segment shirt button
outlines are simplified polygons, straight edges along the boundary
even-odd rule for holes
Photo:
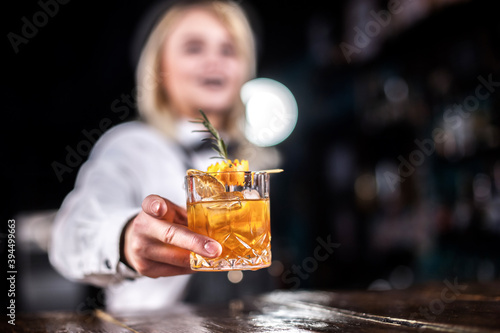
[[[104,263],[107,268],[110,269],[111,269],[111,264],[109,260],[107,258]]]

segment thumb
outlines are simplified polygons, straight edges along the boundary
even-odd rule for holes
[[[142,204],[142,208],[145,213],[155,218],[167,220],[167,221],[184,225],[187,225],[186,214],[185,209],[160,196],[152,194],[148,196],[143,200]]]
[[[142,204],[142,208],[144,212],[153,217],[160,218],[161,218],[167,213],[168,207],[163,198],[157,195],[149,195],[143,200]]]

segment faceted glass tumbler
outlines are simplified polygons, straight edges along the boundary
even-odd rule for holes
[[[255,270],[270,266],[271,262],[271,248],[269,178],[269,174],[265,172],[237,171],[228,172],[206,173],[201,172],[186,176],[187,213],[188,219],[188,228],[197,233],[205,235],[219,242],[222,247],[222,254],[216,258],[208,258],[192,252],[190,259],[191,269],[200,271]]]

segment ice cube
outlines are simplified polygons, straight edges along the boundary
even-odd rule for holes
[[[232,191],[234,192],[227,192],[221,193],[217,196],[219,200],[240,200],[244,198],[243,194],[241,192],[237,191]]]
[[[207,209],[212,210],[231,210],[240,209],[242,206],[241,201],[237,200],[238,201],[222,201],[207,205]]]
[[[219,209],[223,209],[230,210],[239,209],[242,207],[241,200],[244,198],[242,192],[225,192],[217,194],[205,201],[214,201],[214,203],[207,206],[207,208],[212,210]]]
[[[261,198],[258,191],[254,189],[247,189],[243,191],[242,190],[243,196],[246,199],[261,199]]]

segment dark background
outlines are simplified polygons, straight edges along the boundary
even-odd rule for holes
[[[281,263],[275,271],[246,274],[244,280],[265,281],[264,291],[276,288],[403,288],[429,280],[485,281],[498,278],[500,266],[500,127],[498,86],[471,111],[447,121],[444,114],[452,105],[464,105],[468,96],[475,96],[480,76],[500,83],[500,24],[490,1],[399,1],[401,12],[392,16],[349,61],[339,46],[344,42],[354,46],[356,26],[363,32],[376,13],[387,8],[387,1],[347,1],[248,1],[243,2],[251,11],[259,42],[258,77],[272,78],[288,86],[298,101],[299,119],[294,133],[278,147],[285,172],[273,178],[273,257]],[[135,118],[133,106],[123,113],[114,112],[111,104],[128,96],[133,99],[134,77],[132,40],[142,15],[153,1],[69,2],[61,5],[16,52],[7,38],[9,33],[21,35],[25,17],[31,24],[42,8],[38,1],[21,1],[4,5],[2,12],[3,35],[2,132],[2,234],[7,220],[15,217],[18,235],[30,216],[54,212],[72,187],[79,167],[86,157],[84,153],[72,160],[74,164],[58,177],[53,164],[67,165],[68,151],[89,149],[87,132],[98,138],[102,121],[115,125]],[[28,237],[17,238],[20,310],[73,309],[94,289],[81,291],[51,270],[43,249],[47,239],[38,240]],[[327,241],[340,244],[327,258],[317,256],[316,248]],[[433,129],[445,129],[448,136],[444,143],[434,145]],[[39,234],[47,230],[46,219],[30,225]],[[399,167],[403,181],[388,181],[387,174],[398,175]],[[426,153],[414,140],[432,142]]]

